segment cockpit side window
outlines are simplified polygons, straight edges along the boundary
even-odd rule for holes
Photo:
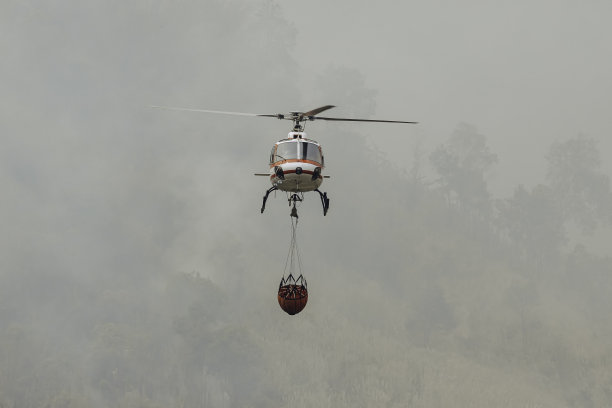
[[[274,163],[275,159],[274,161],[275,153],[277,146],[275,146],[277,145],[273,146],[270,154],[270,164]]]
[[[313,161],[318,163],[322,163],[322,157],[321,152],[318,145],[311,143],[305,142],[301,142],[301,159]]]
[[[297,142],[284,142],[286,143],[281,143],[277,145],[274,160],[274,162],[285,160],[296,159],[298,158],[297,149]]]

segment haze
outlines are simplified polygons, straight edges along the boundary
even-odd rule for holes
[[[610,3],[595,1],[578,2],[520,1],[511,4],[379,1],[213,1],[41,2],[8,0],[0,3],[0,105],[1,256],[0,261],[0,407],[445,407],[599,407],[612,405],[612,284],[611,101]],[[283,194],[270,195],[265,214],[258,213],[268,180],[251,174],[267,170],[270,147],[289,132],[289,122],[263,118],[221,116],[150,109],[150,104],[272,114],[311,109],[330,103],[338,106],[328,115],[418,121],[418,126],[308,122],[305,132],[323,145],[329,178],[321,187],[331,198],[330,212],[323,218],[318,196],[309,193],[300,208],[298,239],[310,299],[303,313],[289,317],[279,308],[276,295],[290,240],[289,210]]]

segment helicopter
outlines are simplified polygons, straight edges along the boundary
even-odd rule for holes
[[[263,214],[269,194],[278,190],[287,192],[289,205],[293,205],[290,215],[298,219],[296,204],[303,201],[304,193],[314,191],[319,194],[325,217],[329,209],[330,200],[326,193],[318,190],[324,179],[331,177],[323,174],[325,164],[322,146],[314,140],[308,138],[305,132],[305,122],[318,120],[331,121],[364,122],[387,123],[415,124],[419,122],[388,120],[328,117],[316,116],[320,113],[335,107],[335,105],[327,105],[305,112],[292,111],[287,114],[260,114],[162,106],[151,106],[155,108],[183,111],[245,116],[268,117],[293,121],[293,127],[286,138],[275,143],[270,154],[268,173],[257,173],[253,175],[269,177],[272,186],[265,192],[261,209]]]

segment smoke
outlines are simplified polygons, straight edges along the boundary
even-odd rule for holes
[[[7,1],[0,6],[0,42],[3,52],[0,111],[1,254],[0,269],[0,403],[9,406],[300,406],[398,405],[407,406],[488,405],[609,406],[609,258],[604,257],[609,228],[599,217],[594,237],[584,237],[551,210],[559,203],[546,176],[550,147],[585,132],[587,141],[600,140],[610,129],[603,110],[609,98],[609,59],[603,51],[608,26],[604,24],[605,6],[554,5],[554,19],[546,6],[517,4],[494,8],[473,2],[459,7],[430,4],[312,4],[261,2],[65,2],[46,3]],[[331,197],[330,213],[324,218],[317,195],[307,195],[299,210],[298,242],[309,289],[309,304],[298,316],[288,317],[279,308],[275,297],[291,235],[285,194],[271,194],[265,213],[258,213],[268,182],[251,174],[266,171],[270,147],[288,132],[287,121],[155,110],[152,104],[259,113],[306,110],[327,104],[338,105],[333,115],[420,121],[417,126],[309,122],[306,133],[323,145],[329,176],[321,188]],[[486,170],[467,162],[444,173],[429,160],[436,148],[445,149],[448,165],[466,145],[451,148],[455,130],[477,137],[479,150],[499,158]],[[594,145],[602,162],[591,175],[602,181],[610,173],[609,144],[604,139]],[[583,246],[565,245],[555,235],[564,233]]]

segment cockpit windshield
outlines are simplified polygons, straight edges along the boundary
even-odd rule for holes
[[[304,160],[310,160],[318,163],[322,163],[322,158],[320,150],[318,145],[312,143],[304,142],[300,142],[301,148],[300,158]]]
[[[295,159],[312,161],[318,163],[323,164],[323,157],[320,148],[317,144],[306,142],[295,142],[285,142],[277,144],[275,148],[273,148],[271,156],[271,163],[287,160],[295,160]],[[299,146],[299,152],[297,151]]]

